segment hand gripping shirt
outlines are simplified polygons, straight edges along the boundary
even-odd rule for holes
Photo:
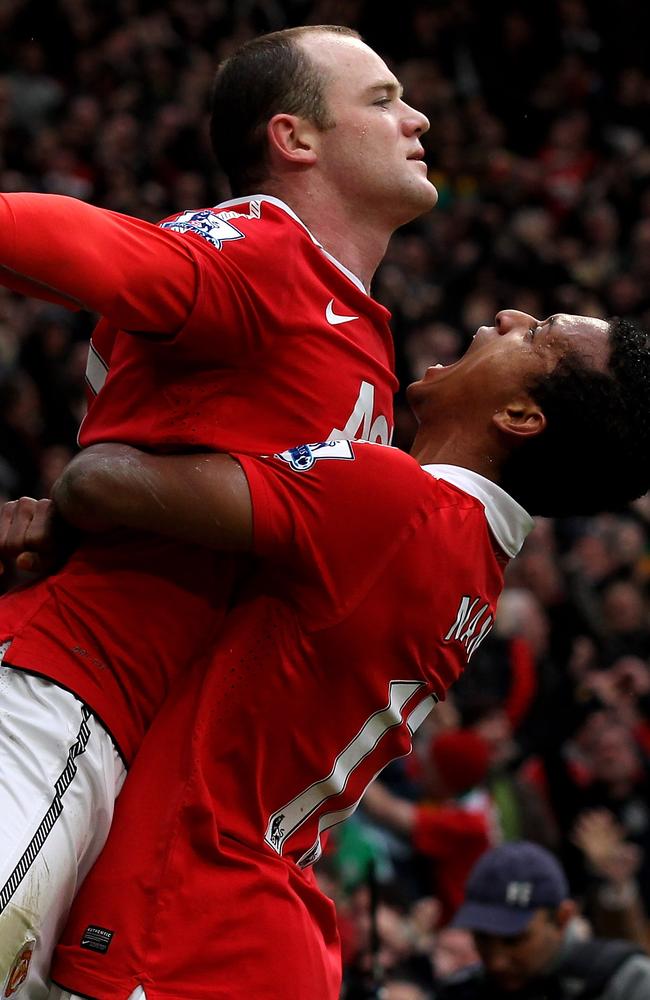
[[[262,562],[241,602],[230,612],[209,669],[197,684],[187,685],[172,710],[168,702],[154,723],[121,794],[108,844],[78,896],[53,967],[53,979],[73,992],[106,1000],[124,1000],[141,984],[149,1000],[242,1000],[261,996],[268,1000],[336,1000],[340,983],[340,958],[332,904],[317,889],[312,872],[331,827],[351,815],[369,782],[390,760],[410,752],[413,733],[458,676],[491,629],[506,560],[517,552],[533,521],[496,485],[466,470],[442,465],[423,469],[401,451],[367,444],[340,442],[293,449],[268,460],[240,456],[253,500],[255,549]]]
[[[13,289],[77,308],[82,304],[103,314],[90,345],[87,376],[91,404],[79,434],[82,447],[102,441],[119,441],[156,451],[221,450],[257,453],[285,449],[304,439],[359,437],[386,443],[392,432],[393,354],[387,311],[366,294],[359,280],[326,252],[287,206],[273,198],[257,196],[175,216],[157,226],[59,196],[19,194],[0,196],[0,281]],[[124,532],[86,541],[57,575],[0,599],[0,640],[13,639],[6,663],[44,675],[73,691],[98,714],[128,762],[175,677],[207,649],[219,626],[231,592],[234,560],[187,546]]]

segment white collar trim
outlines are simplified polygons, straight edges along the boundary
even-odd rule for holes
[[[351,271],[324,249],[321,244],[301,220],[287,204],[271,195],[256,194],[228,200],[214,207],[214,210],[219,211],[235,205],[240,205],[246,202],[254,201],[262,203],[266,202],[274,205],[283,211],[302,227],[316,246],[321,250],[323,254],[334,266],[348,277],[364,294],[369,295],[361,280]]]
[[[423,465],[424,470],[435,478],[449,482],[480,501],[484,507],[488,524],[499,545],[510,558],[514,558],[520,550],[528,534],[534,526],[533,519],[526,510],[498,485],[477,473],[462,467],[443,464]]]

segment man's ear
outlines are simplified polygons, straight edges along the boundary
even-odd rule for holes
[[[316,137],[317,131],[314,125],[304,118],[298,116],[286,114],[277,114],[270,119],[267,125],[267,133],[270,161],[279,160],[299,166],[307,166],[316,162],[317,154],[314,141]]]
[[[506,434],[521,437],[529,437],[538,435],[543,432],[546,426],[546,418],[539,405],[530,397],[526,395],[513,400],[495,412],[492,419],[499,430]]]
[[[578,915],[578,907],[574,900],[568,899],[561,902],[556,909],[554,915],[554,921],[559,928],[563,929],[574,917]]]

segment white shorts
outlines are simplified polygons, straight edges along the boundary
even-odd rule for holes
[[[53,985],[49,994],[48,1000],[87,1000],[87,998],[82,998],[77,995],[66,992]],[[137,987],[135,991],[130,996],[127,1000],[146,1000],[146,995],[141,987]]]
[[[125,767],[106,731],[81,701],[54,683],[1,664],[7,645],[0,647],[0,997],[21,1000],[44,1000],[48,995],[50,958],[64,925],[73,897],[106,841],[113,814],[114,802],[126,775]]]

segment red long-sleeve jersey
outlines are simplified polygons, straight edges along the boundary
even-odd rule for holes
[[[329,255],[287,206],[273,198],[258,196],[178,215],[157,226],[59,196],[17,194],[0,196],[0,280],[13,289],[76,308],[83,305],[103,315],[92,339],[87,374],[91,401],[80,435],[81,445],[116,440],[159,451],[210,449],[256,454],[277,452],[305,440],[352,437],[388,442],[392,428],[393,352],[386,310],[367,295],[360,281]],[[13,639],[6,662],[52,679],[72,690],[93,709],[111,733],[128,761],[174,679],[210,647],[230,598],[234,563],[206,552],[148,537],[122,533],[86,542],[58,574],[30,588],[5,596],[0,602],[0,639]]]

